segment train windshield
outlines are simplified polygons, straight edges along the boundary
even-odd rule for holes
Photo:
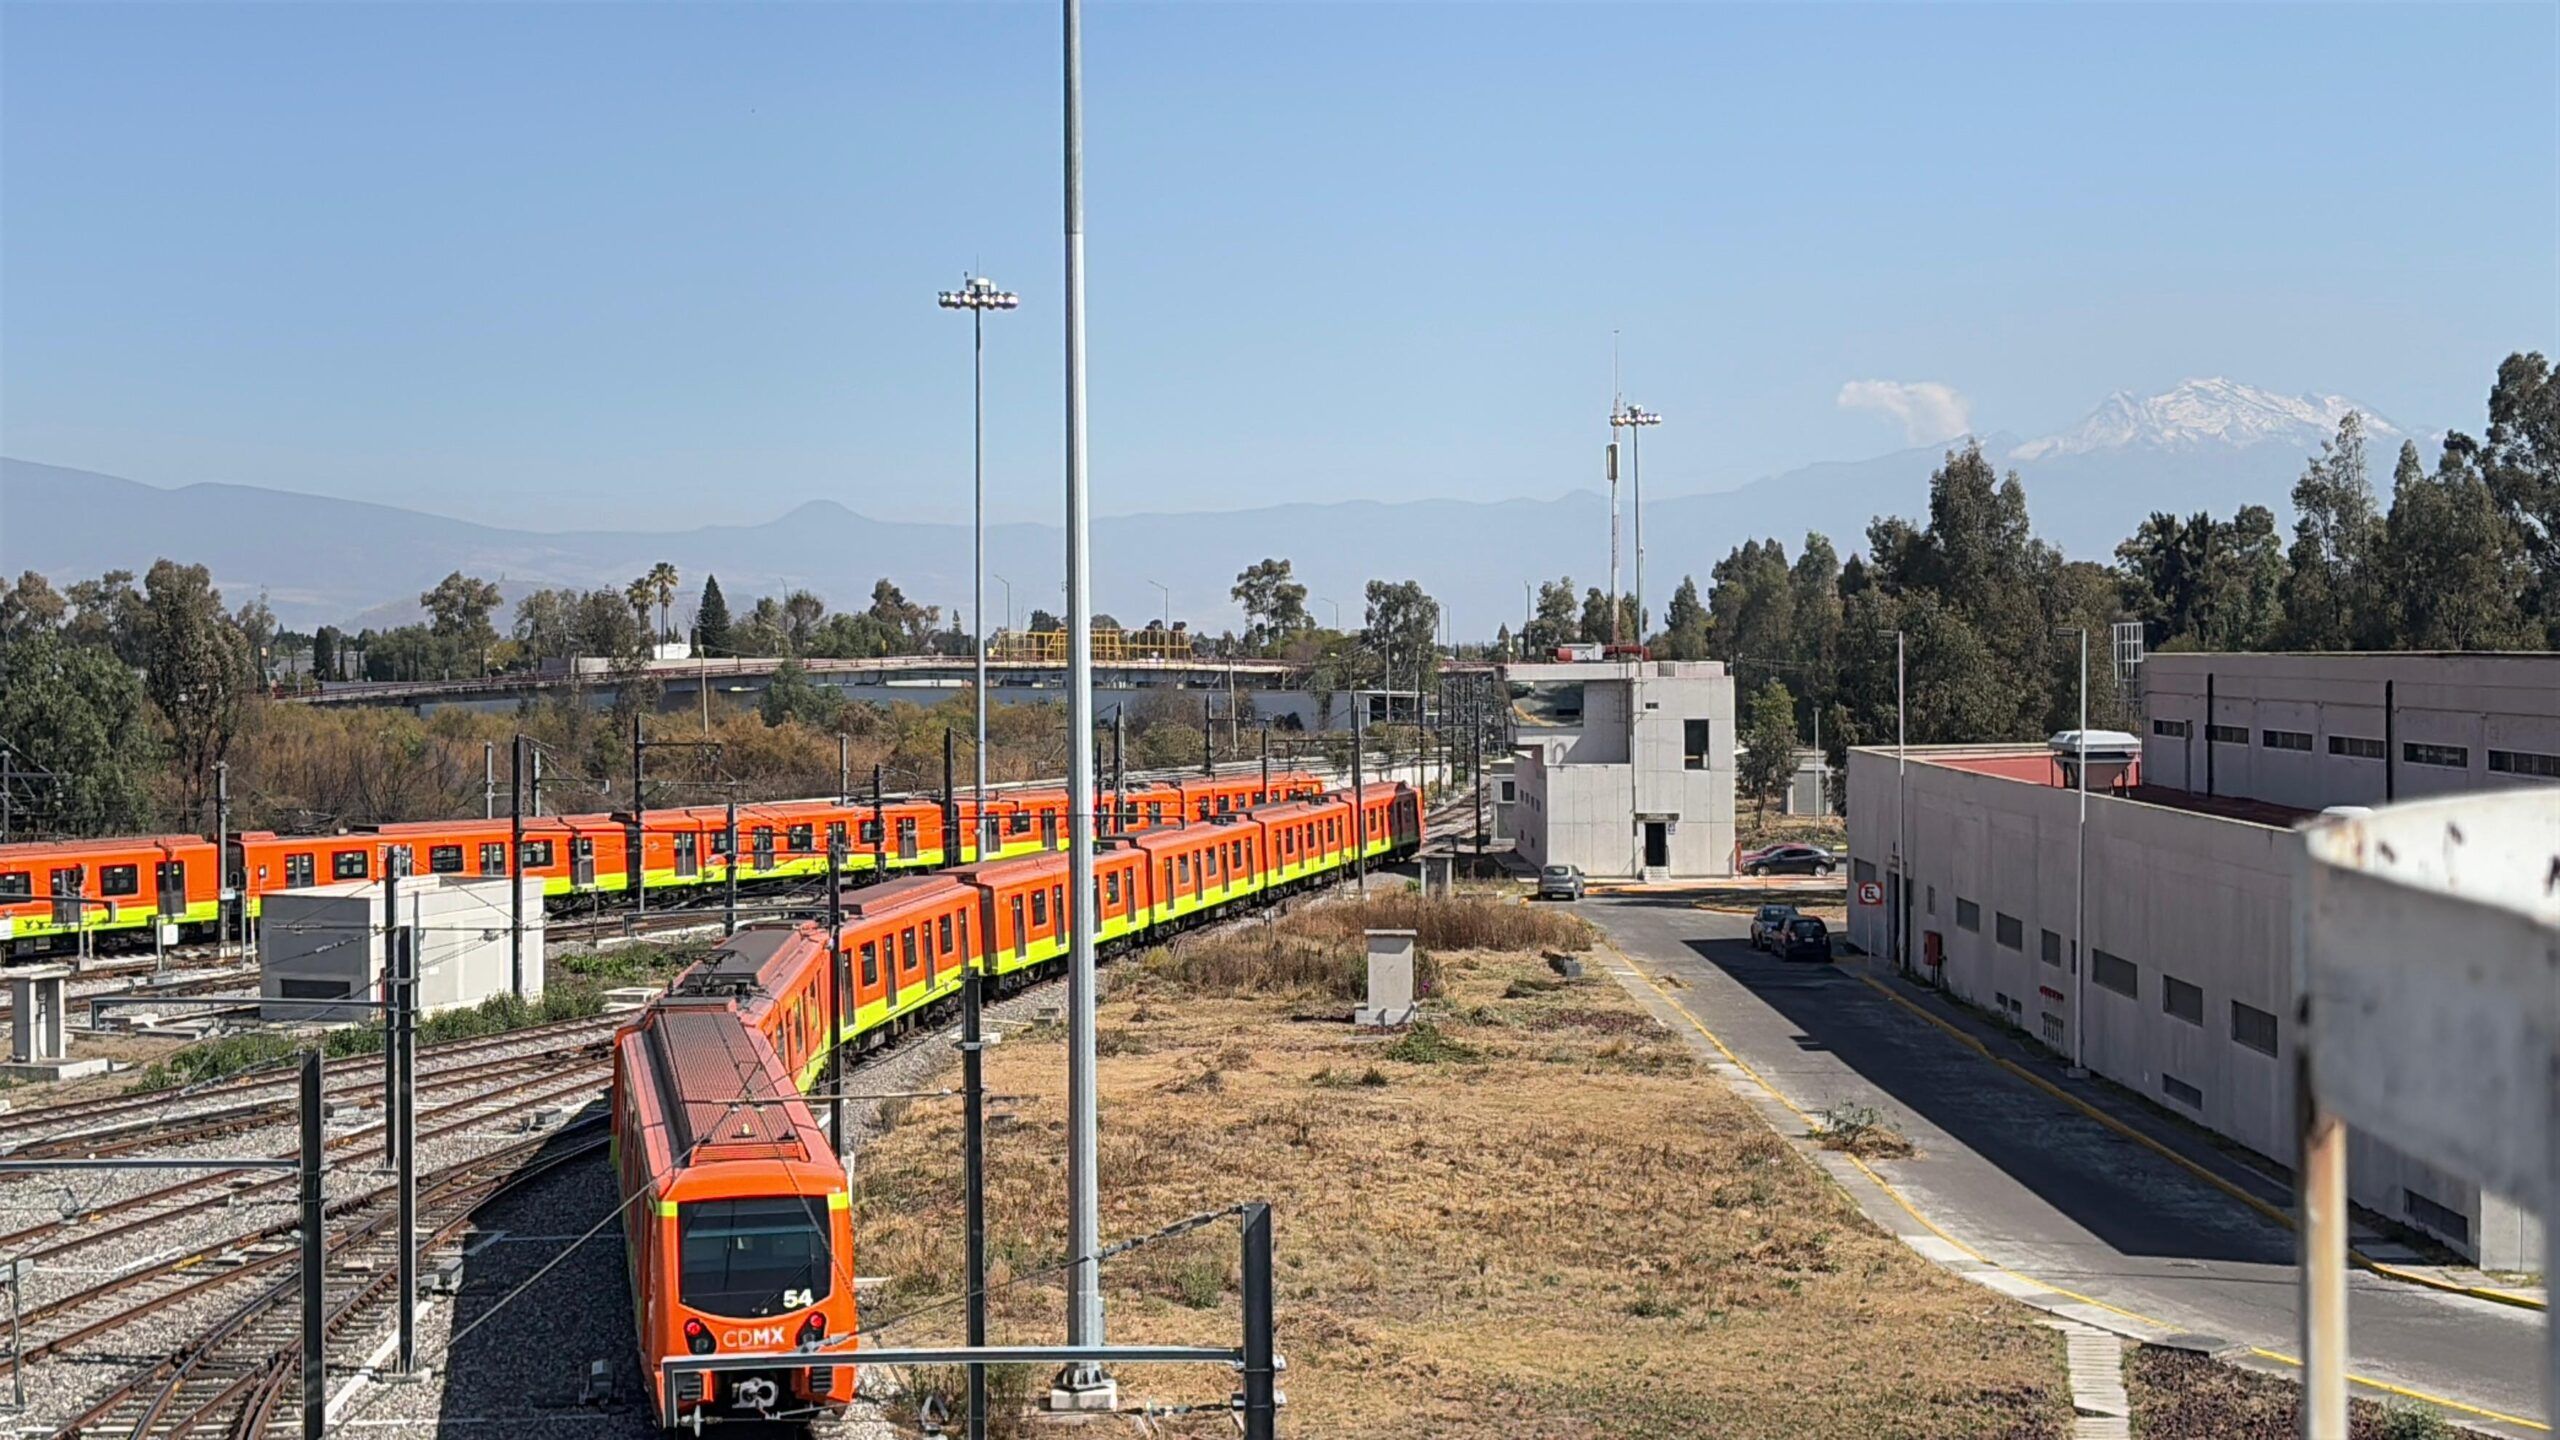
[[[678,1211],[681,1303],[705,1313],[734,1318],[764,1318],[804,1308],[829,1296],[831,1269],[825,1198],[813,1196],[709,1200],[684,1203]]]

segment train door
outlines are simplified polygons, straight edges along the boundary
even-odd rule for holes
[[[181,860],[163,860],[155,866],[155,880],[158,890],[158,913],[163,916],[182,915],[187,907],[185,872],[185,863]]]
[[[307,888],[316,885],[316,856],[313,852],[288,853],[284,859],[284,883],[287,888]]]
[[[915,817],[900,817],[897,822],[897,841],[899,858],[903,860],[915,860],[919,855],[918,822]]]
[[[758,826],[753,833],[753,868],[767,871],[775,866],[775,843],[774,832],[770,826]]]
[[[677,833],[673,838],[674,852],[674,872],[678,879],[693,879],[699,876],[699,835],[694,833]]]
[[[1014,941],[1014,952],[1017,960],[1025,958],[1027,951],[1027,931],[1025,923],[1025,898],[1018,893],[1011,897],[1010,916]]]
[[[85,908],[76,898],[83,894],[85,886],[85,866],[57,867],[50,871],[50,893],[58,898],[53,905],[53,923],[57,926],[77,926]]]
[[[1055,850],[1058,846],[1059,815],[1053,810],[1044,810],[1041,815],[1041,844],[1044,849]]]
[[[594,841],[592,837],[578,836],[571,839],[571,879],[574,886],[591,886],[595,884],[595,868]]]

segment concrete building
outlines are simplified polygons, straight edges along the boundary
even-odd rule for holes
[[[258,936],[262,996],[274,999],[381,999],[385,957],[382,888],[380,882],[346,882],[271,893],[263,902]],[[420,1014],[468,1006],[513,991],[508,879],[429,875],[402,878],[397,893],[401,920],[413,929]],[[541,881],[527,877],[525,885],[525,994],[530,1000],[542,994],[543,948]],[[266,1007],[261,1018],[284,1023],[371,1022],[373,1011],[295,1005]]]
[[[2143,661],[2145,774],[2152,782],[2212,796],[2238,796],[2313,810],[2341,804],[2376,805],[2442,794],[2560,780],[2560,654],[2154,654]]]
[[[2152,656],[2147,662],[2143,762],[2110,787],[2094,771],[2084,843],[2067,769],[2045,745],[1913,747],[1901,773],[1892,747],[1853,749],[1849,762],[1851,882],[1878,882],[1883,903],[1850,905],[1851,942],[1937,976],[1951,994],[2001,1016],[2054,1051],[2286,1166],[2295,1148],[2293,906],[2304,846],[2298,828],[2325,806],[2544,782],[2519,770],[2560,752],[2560,656]],[[2540,1224],[2479,1185],[2359,1135],[2351,1148],[2349,1191],[2361,1206],[2439,1239],[2488,1268],[2532,1270],[2543,1266]],[[2388,759],[2327,742],[2389,735]],[[2192,772],[2200,784],[2211,752],[2213,792],[2180,784]],[[2415,954],[2410,965],[2450,965],[2450,957]],[[2090,985],[2080,992],[2082,926]],[[2158,729],[2158,721],[2187,722],[2194,734]]]
[[[1570,864],[1597,878],[1729,876],[1735,854],[1733,681],[1719,662],[1612,661],[1511,665],[1502,672],[1512,700],[1514,798],[1503,817],[1525,861],[1535,865]]]

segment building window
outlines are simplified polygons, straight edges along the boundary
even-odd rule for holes
[[[2279,1049],[2276,1015],[2235,1000],[2231,1005],[2231,1032],[2235,1042],[2270,1056],[2277,1056]]]
[[[1976,903],[1958,896],[1956,904],[1957,908],[1957,923],[1960,928],[1970,932],[1978,933],[1980,928],[1979,919],[1979,908]]]
[[[139,890],[138,865],[103,865],[100,872],[101,895],[111,898],[137,895]]]
[[[2199,986],[2163,974],[2163,1012],[2176,1018],[2201,1027],[2205,995]]]
[[[463,846],[457,845],[431,845],[429,855],[429,874],[458,874],[463,872]]]
[[[2488,769],[2493,773],[2509,774],[2560,779],[2560,755],[2491,749],[2488,753]]]
[[[1925,889],[1925,913],[1933,917],[1937,914],[1936,907],[1936,894],[1934,885],[1927,885]]]
[[[2161,1077],[2161,1085],[2164,1095],[2192,1109],[2201,1111],[2203,1102],[2203,1092],[2197,1087],[2164,1072]]]
[[[1860,883],[1871,883],[1876,880],[1877,874],[1874,864],[1866,860],[1853,860],[1853,878]]]
[[[2155,719],[2151,721],[2151,730],[2154,735],[2172,738],[2185,738],[2189,733],[2189,724],[2185,720]]]
[[[2059,966],[2061,962],[2062,948],[2062,940],[2058,933],[2046,928],[2040,935],[2040,958],[2044,964]]]
[[[2404,1189],[2404,1206],[2407,1217],[2412,1223],[2460,1244],[2469,1244],[2468,1216],[2413,1190]]]
[[[1513,803],[1516,799],[1516,782],[1511,779],[1504,779],[1499,782],[1498,797],[1501,803]]]
[[[2248,744],[2248,733],[2246,727],[2207,724],[2206,731],[2208,740],[2212,743],[2243,745]]]
[[[1995,937],[1998,944],[2008,949],[2023,950],[2023,924],[2018,918],[2005,913],[1995,912]]]
[[[2330,735],[2328,739],[2328,752],[2334,756],[2373,760],[2382,760],[2388,758],[2386,748],[2380,740],[2352,736]]]
[[[2309,753],[2312,749],[2312,735],[2307,732],[2267,729],[2261,731],[2261,744],[2265,748]]]
[[[2403,744],[2403,757],[2408,763],[2458,769],[2468,769],[2468,748],[2463,746],[2436,745],[2411,742]]]
[[[1701,770],[1709,768],[1708,754],[1712,736],[1712,722],[1706,719],[1688,719],[1683,722],[1684,746],[1684,769]]]
[[[2138,968],[2134,963],[2101,950],[2092,950],[2092,978],[2097,985],[2128,997],[2138,998]]]

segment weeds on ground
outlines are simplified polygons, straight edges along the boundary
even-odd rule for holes
[[[610,987],[663,982],[708,954],[714,945],[709,941],[683,942],[638,942],[602,950],[576,950],[557,956],[551,963],[556,970]]]
[[[1824,1148],[1863,1158],[1898,1157],[1912,1154],[1914,1146],[1877,1107],[1859,1104],[1842,1104],[1829,1107],[1818,1116],[1810,1135]]]
[[[965,1433],[968,1408],[967,1370],[964,1366],[893,1366],[897,1379],[896,1392],[886,1407],[891,1423],[918,1430],[930,1418],[946,1433]],[[988,1397],[987,1434],[994,1440],[1016,1440],[1033,1432],[1030,1405],[1034,1390],[1036,1366],[999,1364],[987,1366],[986,1382]]]
[[[184,1047],[146,1067],[129,1088],[137,1093],[189,1086],[288,1063],[312,1043],[309,1038],[286,1033],[258,1031],[220,1037]],[[539,1000],[525,1001],[510,995],[494,997],[477,1006],[427,1016],[418,1022],[417,1037],[422,1046],[481,1037],[598,1014],[602,1009],[601,988],[588,981],[551,988]],[[377,1025],[359,1024],[320,1032],[317,1045],[327,1059],[380,1052],[383,1034]]]
[[[1482,1057],[1475,1047],[1450,1037],[1431,1021],[1425,1020],[1416,1023],[1403,1035],[1381,1052],[1384,1058],[1408,1064],[1425,1065],[1474,1062]]]

